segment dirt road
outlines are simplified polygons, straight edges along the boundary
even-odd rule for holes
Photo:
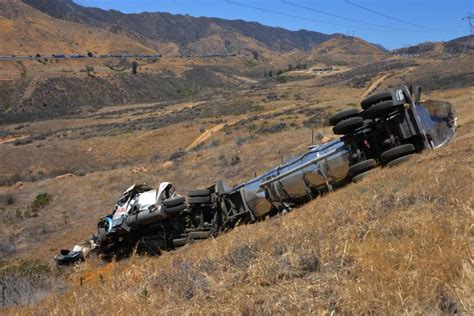
[[[396,74],[392,73],[391,74],[387,74],[379,78],[371,84],[361,97],[364,98],[373,93],[380,85],[383,81],[392,76]],[[410,67],[399,75],[403,76],[411,72],[415,69],[415,67]]]

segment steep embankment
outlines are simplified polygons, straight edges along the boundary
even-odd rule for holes
[[[447,147],[417,156],[404,165],[389,169],[377,170],[360,183],[350,185],[316,200],[287,215],[252,225],[242,226],[214,240],[205,241],[156,258],[134,258],[100,268],[92,262],[81,265],[68,276],[69,287],[66,293],[51,296],[33,309],[35,313],[54,310],[60,313],[67,313],[73,310],[88,314],[98,310],[112,314],[117,312],[142,314],[199,312],[206,313],[333,313],[404,313],[445,314],[458,313],[473,314],[472,292],[474,272],[472,266],[472,190],[474,121],[466,105],[459,108],[462,124],[455,140]],[[80,286],[80,278],[86,281]],[[24,312],[34,312],[28,308]]]

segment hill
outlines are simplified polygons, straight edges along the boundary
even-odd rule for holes
[[[445,42],[428,42],[408,47],[397,49],[392,51],[393,54],[406,55],[410,55],[429,56],[433,57],[438,56],[455,55],[463,53],[472,53],[474,50],[474,38],[471,36],[466,36],[458,38]]]
[[[141,53],[154,53],[155,51],[129,38],[102,29],[87,25],[57,19],[32,8],[18,0],[2,0],[0,3],[0,27],[2,31],[0,33],[0,55],[27,55],[65,53],[78,53],[85,54],[89,51],[94,51],[98,53],[120,52]]]
[[[311,314],[322,313],[375,313],[472,314],[473,273],[470,248],[472,241],[471,212],[473,199],[470,175],[473,167],[471,160],[474,122],[466,89],[432,92],[432,97],[448,99],[456,105],[461,126],[453,143],[441,149],[417,155],[404,165],[378,170],[362,181],[321,197],[286,215],[236,229],[213,240],[203,241],[155,258],[135,256],[129,259],[107,264],[91,260],[72,269],[56,270],[39,261],[2,262],[0,266],[9,296],[5,306],[16,304],[32,304],[4,310],[6,314],[28,314],[47,313],[52,310],[65,314],[77,311],[89,314],[99,310],[107,314],[202,313],[272,314],[277,313]],[[219,144],[188,153],[170,169],[161,168],[160,160],[140,165],[150,171],[132,174],[128,167],[92,173],[82,177],[71,176],[31,183],[9,191],[13,200],[4,215],[4,220],[15,225],[4,225],[11,237],[2,239],[2,250],[6,252],[8,243],[15,239],[17,251],[22,250],[25,257],[38,258],[58,250],[53,248],[73,242],[96,227],[88,221],[99,216],[125,183],[138,180],[154,182],[170,178],[184,190],[189,186],[210,181],[209,176],[231,175],[238,181],[279,158],[278,152],[304,148],[303,139],[311,130],[302,128],[290,129],[249,139],[238,145],[231,139],[245,135],[246,123],[241,123],[213,136]],[[170,136],[162,132],[137,132],[133,135],[108,136],[107,141],[98,146],[93,143],[96,139],[83,143],[84,149],[73,146],[78,154],[89,146],[94,148],[87,156],[87,163],[100,159],[100,150],[107,152],[116,145],[120,146],[120,154],[137,153],[137,146],[127,148],[130,139],[168,139],[167,144],[152,143],[155,152],[166,153],[166,146],[180,144],[193,134],[198,135],[196,126],[179,125],[181,137]],[[279,109],[279,111],[250,113],[272,124],[281,118],[288,123],[302,109],[327,109],[331,111],[348,102],[354,102],[355,90],[339,90],[347,98],[340,103],[334,101]],[[16,218],[13,210],[33,198],[37,192],[50,192],[52,202],[34,218]],[[237,153],[246,158],[234,166],[228,165],[224,160]],[[42,244],[27,252],[27,241],[37,238],[46,238]],[[12,285],[21,285],[22,291],[10,291]],[[42,128],[58,128],[53,124],[44,124]],[[106,160],[117,159],[116,155],[109,155]],[[80,123],[76,120],[68,122],[70,126]],[[262,124],[257,118],[252,124]]]
[[[22,0],[28,5],[56,18],[102,28],[114,33],[125,35],[155,50],[163,51],[163,45],[177,45],[181,54],[196,54],[217,53],[240,54],[246,51],[266,49],[271,51],[286,52],[296,49],[308,51],[317,45],[336,36],[304,30],[296,31],[291,31],[280,28],[265,26],[255,22],[248,22],[240,20],[228,20],[203,17],[197,18],[185,15],[174,15],[167,13],[153,13],[125,14],[112,10],[107,11],[102,9],[81,7],[70,0]]]
[[[1,0],[0,5],[0,24],[4,31],[0,33],[0,55],[18,55],[85,54],[89,52],[97,54],[125,53],[138,54],[163,54],[164,58],[144,59],[108,58],[65,60],[51,58],[4,61],[0,62],[0,111],[8,114],[0,118],[1,122],[17,122],[76,114],[82,111],[83,106],[98,107],[116,104],[165,101],[187,95],[198,96],[201,92],[231,84],[244,84],[262,78],[264,73],[271,70],[275,73],[291,64],[320,64],[353,66],[380,60],[389,56],[382,53],[380,49],[362,40],[341,35],[330,35],[302,30],[292,31],[239,20],[233,21],[214,18],[201,18],[163,13],[124,14],[116,11],[82,7],[69,0]],[[236,55],[226,58],[183,58],[182,55],[200,56],[229,55]],[[138,64],[138,76],[130,75],[133,61]],[[96,93],[90,92],[94,85]]]

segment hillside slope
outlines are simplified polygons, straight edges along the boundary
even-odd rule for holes
[[[336,36],[306,30],[292,31],[280,28],[265,26],[255,22],[248,22],[240,20],[228,20],[203,17],[197,18],[185,15],[174,15],[167,13],[152,13],[146,12],[138,14],[126,14],[113,10],[108,11],[96,8],[81,7],[70,0],[22,0],[27,4],[45,13],[57,18],[99,27],[118,34],[123,34],[155,49],[161,50],[164,43],[177,45],[182,53],[186,54],[218,53],[244,53],[245,51],[266,49],[279,52],[297,49],[308,51],[317,45]],[[209,39],[217,36],[222,40],[209,42]],[[206,50],[202,50],[198,43],[206,43]]]
[[[452,55],[464,53],[472,53],[474,50],[474,38],[471,36],[466,36],[458,38],[445,42],[428,42],[408,47],[397,49],[392,51],[392,53],[397,54],[413,55],[428,56],[435,57],[433,56]]]
[[[72,269],[46,275],[53,280],[37,290],[52,289],[53,293],[37,304],[8,310],[12,314],[28,314],[47,313],[53,310],[61,314],[76,312],[91,314],[100,309],[105,314],[207,313],[270,314],[280,313],[311,314],[321,313],[388,314],[472,314],[474,307],[472,292],[474,285],[471,246],[474,239],[472,227],[473,175],[472,145],[474,134],[474,118],[464,89],[434,93],[434,98],[448,98],[457,106],[460,127],[454,141],[444,148],[416,156],[405,164],[394,168],[378,169],[360,183],[350,185],[315,200],[289,214],[251,225],[242,226],[213,240],[203,241],[155,258],[137,257],[107,264],[91,260]],[[110,186],[116,186],[111,177]]]
[[[106,31],[106,30],[90,26],[57,19],[45,14],[26,5],[18,0],[0,0],[0,9],[0,55],[27,55],[65,53],[78,53],[85,54],[89,51],[93,51],[99,53],[122,52],[137,53],[154,53],[154,50],[147,47],[129,38]]]

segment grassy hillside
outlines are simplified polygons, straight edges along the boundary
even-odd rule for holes
[[[50,295],[36,306],[8,310],[12,313],[29,314],[56,312],[61,314],[75,312],[90,314],[100,310],[104,313],[145,314],[168,313],[269,313],[375,313],[472,314],[474,308],[472,297],[473,281],[472,254],[470,248],[473,239],[472,222],[473,173],[472,148],[474,133],[474,118],[468,104],[464,104],[466,90],[436,93],[436,97],[448,97],[456,104],[460,120],[460,128],[454,141],[447,147],[417,156],[402,166],[375,171],[368,178],[322,197],[286,215],[248,226],[242,226],[216,239],[197,243],[157,258],[143,258],[135,256],[128,260],[105,265],[92,261],[64,271],[67,288],[64,292]]]
[[[474,131],[470,66],[474,56],[467,54],[450,59],[385,57],[357,61],[354,56],[370,53],[371,48],[361,41],[353,45],[342,38],[325,44],[326,53],[317,54],[307,68],[294,69],[298,61],[305,62],[304,55],[294,52],[271,59],[262,58],[200,59],[164,58],[153,62],[140,60],[138,76],[129,75],[131,60],[94,60],[92,73],[84,72],[83,61],[9,62],[0,64],[0,75],[13,80],[2,82],[0,100],[21,100],[10,104],[0,121],[0,285],[6,295],[0,298],[0,308],[11,308],[6,312],[23,314],[84,312],[127,313],[186,312],[198,307],[201,312],[270,313],[282,312],[425,313],[472,312],[472,272],[470,246],[472,242],[472,146]],[[460,127],[453,143],[439,151],[423,153],[399,168],[377,170],[367,179],[320,198],[284,216],[236,229],[214,240],[194,244],[156,258],[136,257],[109,265],[94,259],[70,269],[56,269],[49,259],[61,249],[79,243],[96,231],[97,219],[110,212],[118,196],[131,184],[145,182],[154,187],[162,181],[171,181],[182,194],[191,189],[208,186],[223,177],[232,185],[242,182],[306,150],[313,133],[318,144],[334,137],[326,121],[333,112],[358,105],[362,96],[401,83],[418,83],[425,87],[423,99],[444,99],[453,103],[458,111]],[[51,108],[55,111],[71,110],[65,117],[33,117]],[[356,50],[349,57],[339,49],[339,45]],[[10,120],[14,115],[20,115],[20,121]],[[333,69],[317,70],[331,64]],[[169,100],[158,102],[163,95]]]
[[[157,52],[127,37],[112,33],[100,28],[58,19],[52,17],[28,6],[19,0],[1,0],[0,7],[0,55],[18,55],[55,54],[62,54],[79,53],[85,55],[88,51],[100,54],[106,54],[114,52],[125,52],[139,54]]]

